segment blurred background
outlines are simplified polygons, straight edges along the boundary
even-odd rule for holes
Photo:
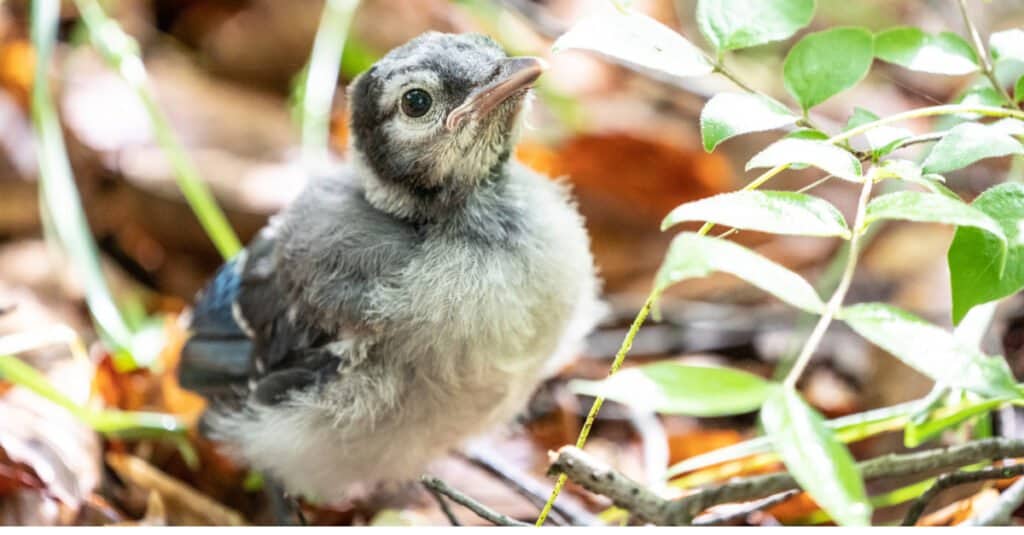
[[[0,524],[166,524],[268,522],[258,478],[223,458],[194,432],[94,433],[103,408],[175,414],[187,428],[202,408],[201,401],[176,387],[172,374],[183,335],[177,318],[223,259],[175,182],[182,167],[161,148],[161,137],[173,132],[243,243],[301,190],[306,179],[301,151],[302,80],[325,5],[316,0],[111,0],[97,4],[137,41],[154,101],[148,102],[93,48],[77,2],[61,3],[56,49],[46,72],[87,227],[77,218],[74,196],[43,195],[47,210],[40,210],[40,158],[51,158],[33,140],[30,103],[38,55],[29,37],[30,1],[0,0],[0,355],[31,349],[18,355],[79,408],[70,411],[0,379]],[[388,50],[427,30],[488,33],[513,53],[546,56],[552,65],[536,90],[518,157],[530,166],[573,183],[614,314],[590,339],[588,350],[541,390],[518,422],[473,446],[481,455],[501,461],[503,472],[548,485],[546,451],[573,442],[590,400],[566,389],[568,378],[602,378],[647,292],[673,234],[659,232],[660,219],[679,203],[742,187],[744,162],[779,134],[754,134],[728,141],[710,155],[701,148],[698,121],[701,106],[713,93],[736,88],[723,77],[662,81],[577,51],[550,56],[552,39],[605,0],[362,0],[355,11],[328,120],[331,157],[345,160],[347,139],[345,84]],[[638,335],[629,363],[663,359],[726,364],[770,377],[802,339],[806,321],[734,278],[720,274],[678,286],[663,300],[663,321],[649,323]],[[888,224],[872,237],[849,299],[888,301],[948,327],[949,295],[945,254],[953,229],[940,225]],[[754,418],[657,417],[608,403],[587,449],[640,481],[652,480],[669,464],[753,436]],[[926,395],[930,382],[835,324],[800,387],[808,400],[831,418]],[[921,74],[877,62],[868,80],[816,109],[815,122],[834,133],[846,123],[855,103],[880,115],[959,99],[969,90],[972,78]],[[877,30],[910,23],[931,32],[964,30],[954,1],[821,0],[811,30],[850,24]],[[316,524],[443,524],[444,518],[430,497],[411,492],[368,493],[341,504],[307,505],[308,517]],[[440,461],[433,473],[504,514],[530,521],[538,507],[464,455]],[[827,280],[836,240],[742,233],[733,238],[814,281]],[[727,59],[747,84],[788,103],[779,73],[788,42],[736,52]],[[1023,163],[996,158],[949,176],[949,186],[967,200],[994,183],[1024,176]],[[693,20],[694,0],[636,0],[634,6],[702,44]],[[972,16],[984,33],[1024,25],[1024,1],[985,2]],[[1024,341],[1012,302],[992,341],[1022,378]],[[856,185],[834,180],[813,189],[850,215],[856,201]],[[764,523],[799,521],[815,511],[809,500],[796,500],[762,514]],[[694,475],[701,482],[777,467],[735,463]],[[796,190],[820,178],[812,171],[790,171],[776,179],[771,189]],[[898,450],[901,437],[883,436],[856,444],[855,456]],[[572,492],[561,500],[596,514],[609,506]],[[119,326],[97,334],[105,301],[127,334],[117,344]],[[88,273],[89,257],[100,266],[106,288]],[[152,105],[166,113],[167,124],[153,123]]]

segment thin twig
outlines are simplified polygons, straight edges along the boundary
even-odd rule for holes
[[[966,521],[963,525],[968,526],[1001,526],[1010,525],[1011,517],[1014,511],[1024,504],[1024,478],[1018,480],[1005,490],[998,500],[997,504],[990,509]]]
[[[740,521],[744,520],[752,514],[785,502],[797,495],[800,491],[794,489],[743,504],[737,505],[736,507],[718,514],[710,514],[700,517],[694,519],[693,524],[702,526],[727,524],[736,521]]]
[[[973,471],[963,471],[946,474],[938,478],[930,488],[918,497],[911,506],[902,522],[902,526],[914,526],[928,505],[937,495],[945,490],[959,485],[981,481],[1014,477],[1024,474],[1024,464],[1019,464],[1002,467],[994,467]]]
[[[645,487],[573,447],[563,447],[551,464],[549,473],[562,473],[587,490],[608,497],[617,505],[652,523],[662,525],[689,525],[697,515],[711,507],[722,504],[750,501],[797,488],[797,484],[789,473],[783,472],[732,480],[721,485],[707,488],[677,500],[669,501],[655,494]],[[992,438],[954,446],[905,454],[890,454],[859,463],[858,468],[864,480],[907,476],[962,467],[982,461],[1024,456],[1024,440]]]
[[[842,306],[853,279],[859,253],[860,241],[863,234],[862,229],[867,203],[870,197],[873,181],[872,177],[865,177],[864,182],[859,199],[849,247],[849,252],[840,283],[826,305],[825,309],[804,345],[793,366],[788,373],[784,381],[786,387],[795,387],[797,381],[819,345],[829,325]]]
[[[505,461],[482,447],[470,447],[461,455],[466,461],[502,481],[516,492],[539,508],[545,505],[548,494],[547,486],[532,476],[511,466]],[[560,517],[562,524],[582,526],[599,524],[595,516],[574,501],[554,505],[552,512]]]
[[[430,494],[434,498],[440,509],[452,526],[461,526],[461,524],[456,517],[449,506],[443,495],[437,490],[424,482],[421,483]]]
[[[457,503],[464,506],[481,518],[490,522],[495,525],[504,526],[525,527],[531,525],[526,523],[516,520],[495,511],[457,490],[452,488],[441,480],[432,476],[426,475],[421,478],[421,482],[428,488],[439,493]]]
[[[990,82],[994,89],[999,92],[1006,102],[1012,105],[1014,101],[1010,96],[1003,85],[999,83],[991,63],[987,52],[977,28],[969,16],[967,11],[966,0],[959,0],[958,3],[961,15],[972,43],[974,50],[980,61],[982,72]]]

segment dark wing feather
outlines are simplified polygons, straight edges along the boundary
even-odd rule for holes
[[[213,279],[196,300],[190,327],[192,335],[184,347],[178,374],[182,386],[208,397],[232,397],[252,386],[260,402],[273,403],[286,398],[289,390],[304,388],[324,379],[327,372],[337,369],[337,357],[318,347],[330,341],[330,337],[316,329],[303,325],[296,325],[287,319],[285,297],[279,289],[275,275],[275,247],[274,226],[270,225],[239,256],[222,266]]]

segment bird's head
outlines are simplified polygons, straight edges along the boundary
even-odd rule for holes
[[[543,60],[530,57],[510,57],[490,38],[477,34],[446,34],[430,32],[394,49],[352,83],[349,90],[352,150],[355,162],[368,178],[367,191],[371,201],[386,210],[405,216],[416,217],[423,207],[454,202],[475,188],[500,174],[514,147],[517,137],[519,112],[528,91],[544,69]]]

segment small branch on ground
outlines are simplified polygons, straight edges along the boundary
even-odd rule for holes
[[[914,526],[928,505],[937,495],[945,490],[959,485],[981,481],[1014,477],[1024,474],[1024,464],[1001,467],[993,467],[975,471],[965,471],[946,474],[938,478],[930,488],[915,500],[902,522],[902,526]]]
[[[444,515],[452,526],[461,526],[461,524],[453,513],[443,495],[434,488],[422,481],[422,484],[435,500]]]
[[[713,506],[721,504],[750,501],[797,488],[797,484],[790,474],[783,472],[733,480],[718,486],[705,489],[676,500],[667,500],[574,447],[563,447],[555,456],[549,469],[549,474],[566,474],[568,478],[589,491],[608,497],[618,506],[651,523],[662,525],[689,525],[697,515]],[[1024,440],[992,438],[954,446],[905,454],[890,454],[859,463],[858,468],[865,480],[905,476],[937,471],[953,469],[983,461],[1024,456]]]
[[[421,478],[422,484],[432,491],[438,493],[467,508],[481,518],[499,526],[511,526],[518,527],[531,526],[529,524],[516,520],[495,511],[455,489],[452,488],[438,478],[426,475]]]
[[[706,515],[694,518],[693,525],[704,526],[728,524],[737,521],[742,521],[754,513],[769,508],[787,501],[802,492],[794,489],[753,501],[742,504],[738,504],[727,511],[717,513],[710,513]]]
[[[1011,517],[1014,511],[1018,509],[1024,502],[1024,478],[1018,480],[1005,490],[994,507],[970,519],[962,525],[969,526],[1006,526],[1011,525]]]

